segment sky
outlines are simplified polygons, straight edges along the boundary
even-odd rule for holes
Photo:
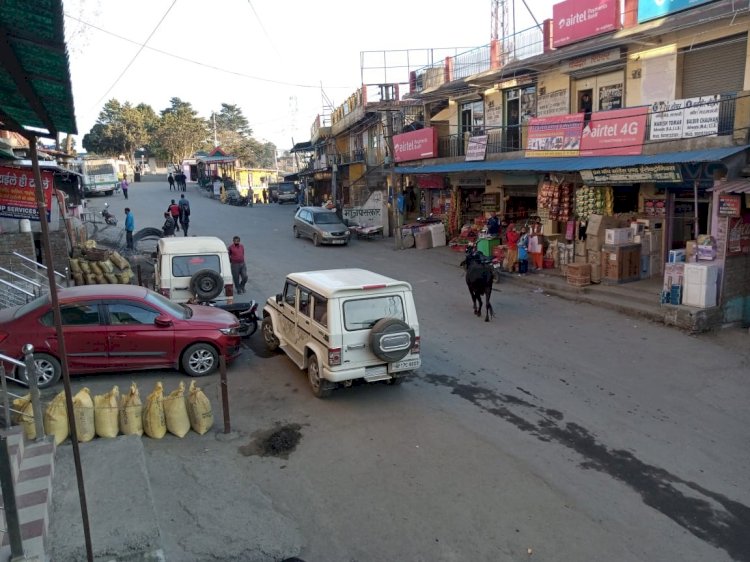
[[[431,54],[440,61],[450,49],[458,53],[490,43],[492,0],[462,0],[458,4],[437,3],[432,0],[380,0],[371,3],[337,0],[212,0],[63,0],[66,34],[78,131],[77,147],[95,123],[104,104],[108,99],[150,104],[157,113],[168,107],[172,96],[188,102],[206,119],[224,103],[240,106],[257,140],[273,142],[281,151],[310,138],[310,126],[329,104],[336,108],[363,83],[408,82],[408,68],[393,69],[408,60],[413,70]],[[527,0],[538,22],[551,16],[553,0]],[[522,0],[515,0],[516,29],[520,31],[534,24]],[[364,51],[366,69],[363,81],[361,55]],[[510,20],[513,0],[508,0]],[[381,68],[391,67],[387,74]]]

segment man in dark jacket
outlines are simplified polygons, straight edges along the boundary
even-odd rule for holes
[[[169,212],[165,212],[164,215],[165,221],[162,228],[165,237],[169,237],[174,236],[175,232],[175,222],[172,216]]]

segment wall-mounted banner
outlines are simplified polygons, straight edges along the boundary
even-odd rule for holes
[[[647,182],[681,183],[683,179],[679,165],[673,164],[645,164],[645,165],[587,170],[580,170],[581,178],[587,184],[598,185],[625,184]]]
[[[445,180],[443,176],[435,174],[427,174],[425,175],[420,175],[416,176],[416,180],[417,186],[421,189],[445,189]]]
[[[553,19],[554,25],[553,44],[555,48],[587,39],[600,34],[619,29],[620,12],[619,8],[620,2],[616,0],[566,0],[566,1],[553,5]]]
[[[369,227],[372,226],[384,226],[382,208],[378,207],[372,207],[368,208],[362,207],[355,207],[353,208],[344,208],[342,211],[342,216],[361,226]]]
[[[741,199],[739,195],[730,195],[722,194],[719,195],[718,208],[718,216],[727,217],[738,217],[741,213]]]
[[[488,135],[477,135],[469,138],[467,150],[466,149],[465,161],[481,161],[485,160],[486,154]]]
[[[550,117],[533,118],[528,121],[526,157],[577,156],[579,152],[584,114],[582,113]]]
[[[430,127],[393,136],[394,154],[394,158],[395,162],[400,162],[419,159],[437,157],[437,135],[434,128]]]
[[[648,106],[637,107],[592,113],[590,122],[583,129],[579,156],[638,155],[642,153],[648,113]]]
[[[638,5],[638,21],[639,23],[671,14],[680,11],[692,8],[704,4],[708,3],[715,0],[639,0]]]
[[[27,219],[39,221],[39,214],[35,196],[35,183],[33,170],[0,167],[0,217]],[[51,204],[54,178],[52,172],[42,170],[41,176],[48,223],[51,215]]]
[[[537,101],[536,117],[544,117],[568,114],[570,109],[570,98],[568,89],[562,89],[543,94],[539,94]]]
[[[651,117],[650,140],[660,140],[686,138],[701,136],[714,136],[718,134],[721,96],[717,95],[667,101],[654,102],[650,107]]]

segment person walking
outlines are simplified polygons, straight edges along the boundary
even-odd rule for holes
[[[175,190],[175,180],[172,173],[170,172],[168,176],[168,181],[170,190],[171,192],[174,188]]]
[[[268,193],[266,188],[265,187],[262,191],[263,202],[265,206],[266,205],[268,204]]]
[[[175,224],[175,230],[179,231],[178,221],[180,216],[180,207],[173,198],[170,204],[168,207],[167,212],[169,212]]]
[[[183,218],[190,215],[190,205],[187,199],[184,194],[181,194],[180,199],[178,202],[179,210],[179,217],[181,223]]]
[[[126,207],[124,210],[126,216],[125,220],[126,240],[126,245],[127,249],[132,250],[134,249],[133,235],[134,231],[134,218],[130,208]]]
[[[248,278],[245,261],[245,251],[244,247],[240,242],[240,236],[234,236],[232,244],[228,248],[230,265],[234,283],[238,294],[245,293],[245,286]]]
[[[172,237],[175,233],[175,229],[176,225],[174,220],[169,212],[164,212],[165,221],[162,228],[164,237]]]
[[[180,219],[180,224],[185,237],[189,236],[188,235],[189,223],[190,222],[189,211],[188,213],[181,216]]]
[[[129,184],[127,180],[126,176],[124,176],[120,184],[121,189],[125,199],[127,200],[128,198],[128,190]]]

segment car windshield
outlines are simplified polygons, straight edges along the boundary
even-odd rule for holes
[[[19,318],[36,310],[48,304],[50,300],[48,294],[45,294],[20,306],[16,311],[13,318]]]
[[[190,318],[192,315],[192,310],[188,307],[182,304],[176,303],[157,293],[149,290],[146,295],[145,300],[150,303],[155,305],[162,310],[166,311],[174,317],[182,319]]]
[[[321,213],[314,213],[314,222],[317,224],[340,224],[341,221],[335,213],[331,212],[325,212]]]
[[[181,255],[173,257],[172,262],[172,272],[175,277],[190,277],[195,273],[204,269],[210,269],[221,273],[220,257],[217,255]]]
[[[371,328],[377,321],[384,317],[395,318],[401,320],[405,320],[404,313],[403,302],[400,295],[388,295],[376,297],[359,299],[353,299],[345,301],[343,306],[344,316],[344,325],[346,330],[351,331],[367,329]]]

